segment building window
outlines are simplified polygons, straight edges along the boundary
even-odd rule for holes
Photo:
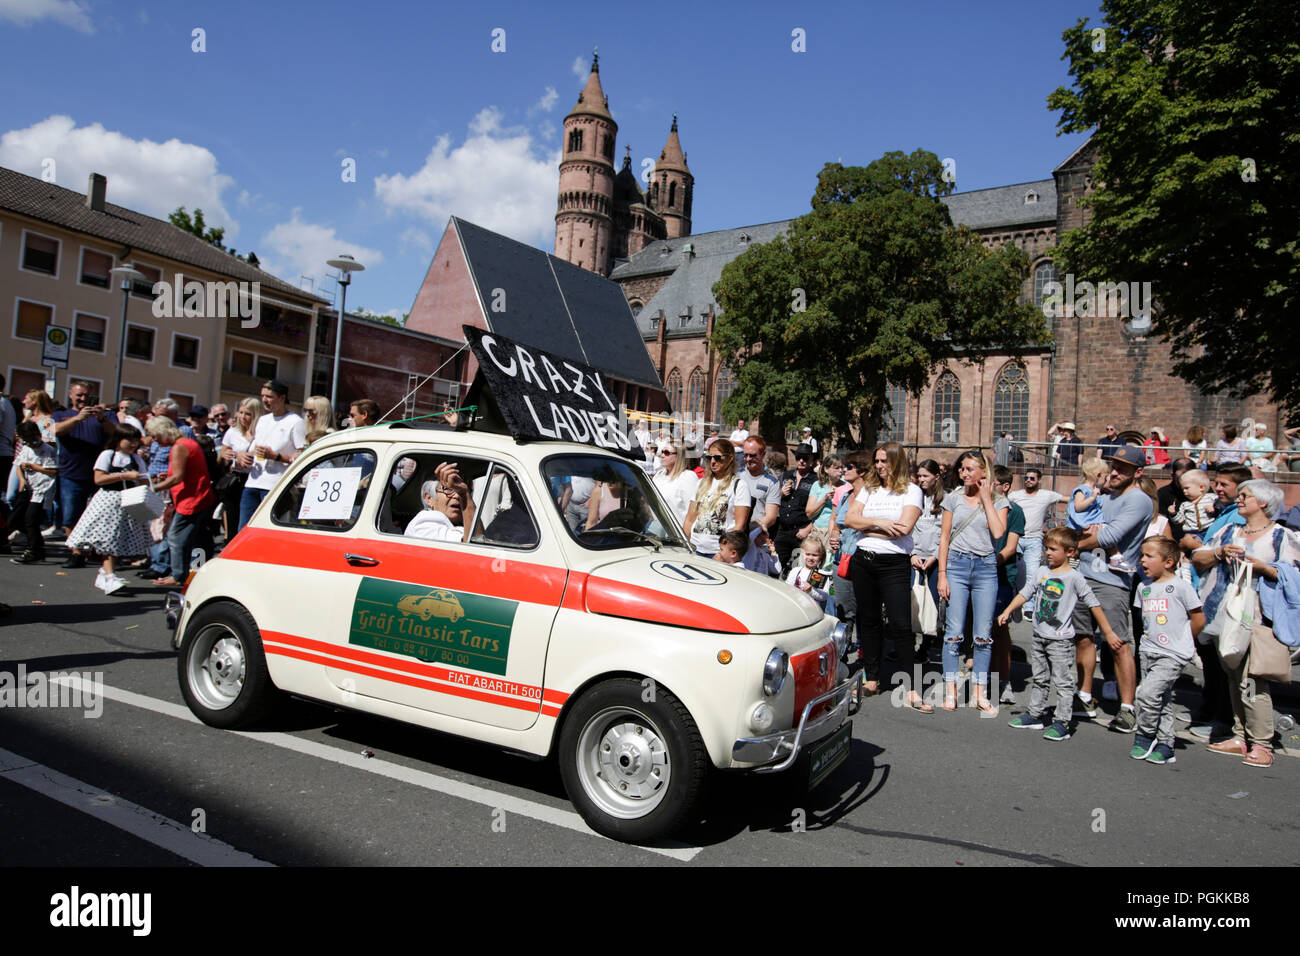
[[[76,348],[99,353],[104,353],[104,341],[107,323],[105,319],[84,314],[77,313],[74,320],[74,333],[73,344]]]
[[[904,441],[907,404],[907,391],[902,386],[887,385],[886,397],[889,407],[886,411],[878,436],[878,441]]]
[[[731,369],[724,365],[719,368],[716,377],[716,403],[715,408],[719,418],[722,414],[723,402],[734,393],[736,386],[736,379]]]
[[[254,363],[257,358],[253,354],[239,350],[232,350],[230,361],[230,371],[234,374],[249,376],[254,375]]]
[[[32,390],[44,391],[46,387],[46,372],[40,371],[21,369],[10,366],[9,371],[9,391],[12,395],[21,396]]]
[[[125,351],[126,357],[149,362],[153,362],[155,331],[150,328],[128,324]]]
[[[679,324],[681,328],[685,328],[689,325],[691,318],[691,314],[689,311],[679,315]]]
[[[1034,299],[1035,307],[1041,310],[1046,296],[1044,289],[1048,283],[1058,281],[1056,268],[1053,262],[1049,260],[1038,265],[1034,271]]]
[[[169,392],[168,397],[175,401],[179,408],[182,417],[188,417],[196,396],[182,393]]]
[[[173,333],[171,364],[175,367],[190,369],[197,369],[199,348],[199,339],[192,337]]]
[[[680,370],[674,367],[666,379],[665,388],[671,411],[681,411],[683,385]]]
[[[630,304],[631,311],[634,318],[638,317],[643,308],[643,303],[634,299]]]
[[[612,160],[614,156],[615,145],[613,137],[606,134],[603,138],[603,142],[602,151],[606,158]]]
[[[83,248],[80,279],[81,283],[107,289],[110,285],[113,262],[113,256]]]
[[[15,337],[39,340],[43,340],[46,327],[53,323],[54,309],[50,306],[19,300],[17,306],[17,313],[14,333]]]
[[[705,377],[701,369],[697,366],[691,373],[688,379],[686,401],[686,412],[692,419],[702,417],[704,410]]]
[[[1037,192],[1031,190],[1026,193],[1024,200],[1025,204],[1035,204],[1040,200]]]
[[[676,182],[669,183],[669,191],[668,208],[675,208],[676,202]]]
[[[1028,440],[1029,386],[1027,373],[1024,367],[1015,363],[1008,363],[998,375],[995,386],[994,399],[993,428],[995,437],[1004,432],[1010,432],[1014,440],[1023,441]]]
[[[950,371],[945,371],[936,383],[934,394],[933,442],[937,444],[954,445],[960,441],[960,414],[961,388],[957,377]]]
[[[583,145],[583,130],[574,130],[570,132],[568,144],[568,151],[573,152],[581,150]]]
[[[659,327],[660,323],[660,318],[657,316],[651,318],[651,331],[657,331]]]
[[[148,388],[124,385],[120,389],[119,399],[131,399],[140,401],[146,405],[150,404],[150,391]]]
[[[50,275],[57,275],[60,242],[55,239],[31,233],[24,233],[23,269]]]
[[[131,294],[139,297],[154,298],[153,286],[162,279],[162,270],[133,261],[132,266],[145,277],[144,280],[136,280],[132,282]]]
[[[264,380],[270,380],[278,377],[278,359],[272,357],[258,356],[255,365],[255,374],[257,378]]]

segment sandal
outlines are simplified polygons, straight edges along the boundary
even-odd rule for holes
[[[918,694],[914,692],[907,698],[906,707],[923,714],[933,714],[934,710],[932,705],[925,702],[923,698]]]
[[[989,717],[995,717],[998,713],[998,708],[990,703],[986,698],[980,698],[973,701],[970,706],[975,709],[979,710],[982,716]]]
[[[953,712],[957,710],[957,692],[955,684],[949,684],[945,683],[944,698],[941,706],[944,711]],[[951,687],[951,692],[947,689]]]

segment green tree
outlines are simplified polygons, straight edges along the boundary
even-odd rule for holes
[[[979,362],[986,351],[1012,352],[1049,338],[1042,313],[1018,301],[1028,264],[1023,252],[1009,245],[992,252],[966,227],[955,228],[940,197],[952,189],[935,154],[918,150],[910,155],[892,151],[864,168],[827,164],[819,175],[811,212],[794,222],[788,235],[750,249],[725,267],[714,291],[721,308],[712,343],[736,370],[736,390],[724,404],[726,419],[757,414],[773,436],[796,420],[821,433],[851,434],[850,424],[861,442],[872,442],[890,407],[885,393],[891,383],[919,393],[939,364],[947,359]]]
[[[1300,4],[1244,0],[1104,0],[1102,25],[1091,29],[1084,18],[1063,34],[1074,88],[1059,88],[1047,98],[1063,132],[1094,131],[1096,157],[1090,223],[1065,235],[1058,248],[1059,263],[1077,275],[1109,281],[1150,281],[1156,304],[1152,330],[1172,345],[1176,372],[1202,390],[1241,397],[1266,391],[1294,417],[1300,416],[1300,353],[1293,341],[1300,270]]]
[[[183,205],[168,216],[169,221],[175,226],[195,236],[238,259],[260,268],[260,262],[253,251],[241,257],[235,249],[226,247],[223,243],[224,227],[207,227],[202,209],[196,208],[192,218]]]
[[[362,308],[354,311],[355,314],[371,320],[380,322],[397,327],[404,327],[406,319],[409,317],[409,312],[404,314],[400,319],[390,314],[377,313],[367,308]]]

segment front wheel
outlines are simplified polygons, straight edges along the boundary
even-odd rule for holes
[[[232,602],[221,602],[203,608],[187,623],[178,658],[178,674],[182,693],[192,712],[208,725],[225,729],[240,728],[256,724],[267,717],[277,702],[279,694],[270,679],[257,625],[246,609]]]
[[[708,768],[708,755],[698,728],[683,704],[668,691],[630,679],[614,679],[598,685],[582,696],[566,719],[560,740],[559,753],[561,774],[570,799],[589,826],[602,835],[625,842],[647,842],[662,838],[685,824],[702,795]]]

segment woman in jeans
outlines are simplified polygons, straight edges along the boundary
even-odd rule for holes
[[[1206,621],[1215,621],[1239,561],[1248,561],[1252,567],[1254,588],[1270,599],[1260,604],[1261,624],[1272,628],[1275,615],[1290,613],[1264,589],[1274,589],[1280,573],[1272,564],[1284,564],[1300,569],[1300,535],[1275,523],[1285,495],[1280,487],[1267,480],[1258,479],[1241,483],[1237,490],[1238,514],[1246,520],[1244,525],[1228,524],[1218,530],[1202,547],[1193,552],[1192,563],[1202,578],[1199,590]],[[1250,677],[1254,692],[1243,695],[1243,686],[1249,675],[1249,653],[1232,669],[1220,660],[1228,678],[1229,695],[1234,716],[1233,738],[1208,746],[1212,752],[1240,757],[1249,766],[1267,768],[1273,763],[1274,714],[1271,699],[1271,681]]]
[[[942,503],[945,493],[939,477],[940,471],[938,463],[932,459],[925,459],[917,464],[916,482],[923,492],[922,511],[913,532],[914,547],[911,559],[913,571],[913,582],[922,581],[927,585],[937,606],[939,599],[937,587],[938,560],[937,555],[943,514]],[[927,660],[931,646],[938,642],[938,634],[923,634],[921,644],[916,653],[922,661]]]
[[[882,609],[888,618],[899,665],[908,683],[907,706],[923,714],[933,713],[933,707],[925,703],[916,688],[912,686],[914,661],[910,601],[910,559],[913,548],[912,531],[921,513],[922,495],[920,488],[909,481],[907,455],[896,441],[877,446],[872,457],[873,469],[850,505],[846,518],[846,526],[862,533],[850,565],[857,606],[857,626],[868,694],[880,692],[883,637]]]
[[[938,552],[938,589],[940,597],[949,600],[943,651],[944,693],[943,710],[956,711],[960,648],[968,606],[972,608],[974,649],[972,706],[988,716],[996,715],[997,709],[986,699],[992,648],[992,626],[998,586],[996,540],[1005,532],[1008,501],[1002,496],[994,497],[990,464],[984,455],[970,450],[958,458],[957,471],[964,486],[951,491],[942,502],[944,512]]]
[[[171,576],[157,579],[156,585],[174,587],[185,584],[190,564],[190,549],[196,538],[209,554],[211,549],[206,530],[218,501],[213,489],[202,449],[194,439],[183,437],[176,425],[165,414],[152,417],[146,429],[159,446],[172,446],[167,477],[153,486],[156,491],[170,490],[175,511],[166,538],[170,553]]]

